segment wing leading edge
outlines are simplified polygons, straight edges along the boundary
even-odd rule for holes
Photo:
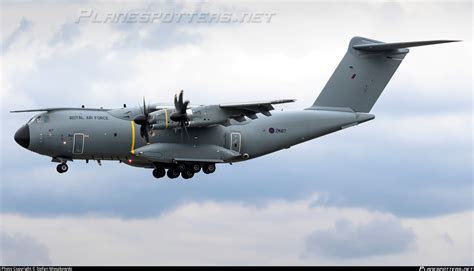
[[[69,110],[73,110],[92,111],[107,111],[111,109],[95,108],[86,108],[62,107],[58,107],[56,108],[44,108],[36,109],[18,110],[10,111],[10,113],[16,113],[35,112],[49,112],[54,111]]]

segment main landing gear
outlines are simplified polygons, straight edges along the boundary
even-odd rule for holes
[[[167,175],[167,178],[174,179],[180,176],[184,179],[190,179],[197,173],[202,170],[205,174],[209,174],[215,171],[216,167],[214,163],[180,163],[169,167],[166,171],[163,165],[157,165],[153,171],[153,176],[156,178],[161,178]]]
[[[63,173],[67,172],[68,168],[68,165],[65,163],[61,163],[57,165],[56,169],[58,173]]]
[[[167,176],[171,179],[175,179],[175,178],[179,177],[180,173],[180,171],[176,168],[169,168],[167,172]]]
[[[166,173],[164,168],[162,167],[158,167],[153,170],[153,175],[155,178],[159,178],[164,177]]]
[[[216,169],[215,164],[206,164],[203,168],[203,172],[206,174],[210,174],[214,172],[215,172]]]

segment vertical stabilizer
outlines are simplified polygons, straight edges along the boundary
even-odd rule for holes
[[[450,40],[420,41],[413,42],[387,43],[360,37],[355,37],[351,39],[348,50],[336,69],[311,108],[313,109],[324,108],[343,108],[352,110],[358,112],[370,112],[375,103],[406,55],[409,51],[406,47],[411,47],[429,45],[450,42],[455,42]]]

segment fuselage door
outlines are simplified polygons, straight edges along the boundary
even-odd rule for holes
[[[84,149],[84,134],[82,133],[75,133],[73,139],[73,154],[82,154]]]
[[[241,134],[237,132],[233,132],[229,135],[231,135],[230,145],[230,149],[239,153],[240,153],[241,145]]]

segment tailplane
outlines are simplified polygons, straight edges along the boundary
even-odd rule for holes
[[[386,86],[406,55],[409,51],[407,47],[421,46],[451,42],[456,42],[453,40],[441,40],[425,41],[390,43],[385,43],[378,41],[360,37],[355,37],[351,39],[348,50],[344,57],[310,109],[337,109],[368,113],[372,108]]]

